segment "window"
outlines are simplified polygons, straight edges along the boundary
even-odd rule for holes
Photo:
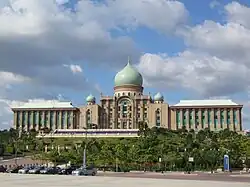
[[[42,126],[43,124],[43,116],[42,112],[39,112],[39,125]]]
[[[46,111],[45,114],[45,124],[44,122],[45,127],[47,127],[48,121],[49,120],[48,111]]]
[[[204,128],[205,122],[205,111],[203,110],[201,111],[202,115],[202,128]]]
[[[28,114],[28,118],[27,121],[28,119],[27,125],[28,123],[28,129],[30,127],[31,123],[31,112],[29,110]]]
[[[208,125],[210,128],[211,120],[211,109],[208,109]]]
[[[160,111],[158,108],[156,111],[156,127],[160,127],[161,125],[161,120]]]
[[[231,116],[230,111],[230,109],[228,109],[227,112],[227,125],[228,125],[231,123],[230,118],[230,114]]]
[[[180,110],[176,110],[176,118],[177,126],[181,127],[179,126],[181,125],[180,118]]]
[[[187,110],[183,110],[183,126],[186,126],[187,124],[187,115],[188,111]]]
[[[233,112],[233,119],[234,125],[237,125],[238,124],[237,115],[237,109],[234,109]]]
[[[53,127],[54,123],[54,111],[50,111],[50,128]],[[56,128],[57,128],[57,127],[56,126]]]
[[[57,114],[57,120],[56,118],[57,122],[57,127],[60,123],[60,112],[56,112]]]
[[[62,129],[64,129],[65,125],[66,113],[65,111],[62,111],[62,115],[61,122]]]
[[[190,110],[189,113],[189,126],[191,127],[192,126],[194,122],[193,115],[194,110]]]
[[[214,128],[216,129],[218,126],[218,111],[216,108],[214,111]]]
[[[21,112],[17,111],[17,116],[16,125],[18,129],[20,125],[20,113]]]
[[[26,122],[26,112],[22,112],[22,126],[24,126]]]
[[[220,122],[221,128],[223,128],[224,120],[224,110],[220,110]]]
[[[36,110],[34,113],[34,121],[36,125],[39,123],[38,118],[39,118],[38,113]]]
[[[128,96],[130,96],[130,92],[128,92]]]

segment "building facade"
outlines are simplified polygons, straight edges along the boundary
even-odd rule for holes
[[[197,130],[208,128],[213,131],[218,131],[224,129],[229,129],[238,132],[242,132],[242,111],[243,105],[237,104],[230,100],[182,100],[178,103],[170,106],[167,102],[164,102],[164,98],[162,94],[158,93],[153,96],[143,94],[143,77],[129,62],[121,71],[116,74],[114,82],[114,94],[110,96],[101,95],[99,104],[96,103],[96,99],[93,95],[89,95],[86,99],[86,105],[75,107],[69,102],[26,103],[25,105],[12,108],[14,115],[14,128],[26,131],[33,129],[39,130],[45,127],[53,131],[59,129],[70,129],[74,130],[85,129],[120,129],[124,131],[124,129],[138,129],[139,122],[144,121],[151,127],[161,127],[175,130],[185,128],[188,130],[192,129]]]

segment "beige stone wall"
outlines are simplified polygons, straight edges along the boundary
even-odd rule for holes
[[[167,128],[169,128],[169,108],[168,104],[164,103],[150,103],[148,106],[148,123],[150,127],[152,127],[156,125],[156,112],[158,108],[160,112],[160,127]]]
[[[100,110],[100,106],[98,104],[94,104],[92,105],[87,105],[79,108],[80,110],[79,121],[80,122],[79,125],[80,130],[82,128],[87,128],[88,121],[87,118],[87,112],[90,111],[90,123],[98,125],[99,123]]]

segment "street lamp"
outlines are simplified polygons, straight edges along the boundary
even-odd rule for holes
[[[86,168],[87,164],[86,154],[87,150],[87,140],[88,126],[89,128],[92,123],[92,112],[90,109],[90,119],[87,125],[84,129],[85,129],[85,142],[83,154],[83,167]]]
[[[88,129],[87,128],[83,128],[85,129],[85,142],[83,154],[83,167],[86,168],[86,157],[87,143],[87,133]]]
[[[18,145],[18,142],[21,137],[22,133],[22,129],[20,128],[19,130],[17,139],[15,143],[16,143],[15,146],[15,165],[17,165],[17,159],[18,147],[17,149]]]

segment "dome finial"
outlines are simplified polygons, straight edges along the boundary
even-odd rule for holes
[[[128,61],[127,65],[130,65],[131,59],[130,61],[130,56],[128,56]]]

